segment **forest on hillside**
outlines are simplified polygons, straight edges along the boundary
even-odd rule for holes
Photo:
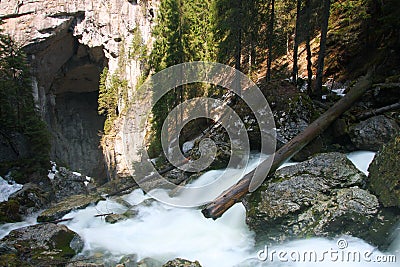
[[[382,82],[386,77],[399,75],[399,49],[400,5],[399,1],[357,0],[320,1],[312,0],[299,0],[295,1],[279,0],[260,1],[256,0],[213,0],[201,1],[163,0],[160,4],[153,34],[155,40],[150,55],[141,57],[144,66],[144,76],[183,62],[200,61],[218,62],[229,65],[242,72],[258,83],[264,83],[276,80],[290,79],[291,83],[300,87],[305,84],[308,95],[318,99],[323,93],[323,84],[329,79],[334,82],[345,82],[366,74],[369,69],[376,68],[375,82]],[[153,128],[157,137],[167,113],[177,105],[192,97],[218,95],[222,93],[216,88],[206,88],[194,85],[178,88],[163,97],[153,110],[154,117]]]

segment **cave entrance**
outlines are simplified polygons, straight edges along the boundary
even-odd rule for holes
[[[100,184],[107,181],[107,169],[100,144],[100,131],[102,131],[104,126],[105,116],[98,116],[98,95],[100,74],[107,63],[102,47],[98,47],[90,48],[81,44],[76,41],[73,54],[65,64],[60,68],[52,82],[48,96],[48,100],[50,107],[49,125],[53,135],[51,157],[60,165],[66,166],[72,170],[80,172],[86,175],[91,176]]]

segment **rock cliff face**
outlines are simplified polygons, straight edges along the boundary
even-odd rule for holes
[[[52,159],[72,169],[81,171],[104,181],[108,178],[106,173],[111,173],[115,176],[124,176],[128,174],[127,169],[122,160],[122,134],[118,132],[111,140],[106,140],[101,150],[99,132],[103,129],[104,117],[97,115],[97,102],[100,72],[107,66],[110,74],[117,73],[123,79],[128,81],[128,97],[133,98],[137,81],[142,71],[140,62],[130,57],[132,39],[138,28],[145,44],[151,48],[151,28],[158,1],[103,0],[99,1],[88,0],[54,0],[50,1],[34,0],[11,0],[9,1],[0,1],[0,19],[5,23],[0,27],[24,47],[32,68],[32,85],[36,104],[52,133]],[[145,111],[144,107],[137,110],[138,114]],[[119,105],[124,105],[123,101],[119,101]]]

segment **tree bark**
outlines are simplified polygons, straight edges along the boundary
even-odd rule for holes
[[[272,55],[272,50],[274,35],[274,30],[275,10],[275,0],[271,0],[270,5],[271,3],[270,20],[268,34],[268,52],[267,67],[266,80],[269,81],[271,80],[271,75]]]
[[[312,56],[310,42],[310,30],[311,8],[310,0],[306,0],[305,7],[306,5],[306,17],[305,19],[307,27],[306,28],[306,41],[307,61],[307,91],[308,95],[312,95],[312,74],[313,76],[312,69]]]
[[[321,26],[320,51],[319,49],[319,52],[317,69],[316,78],[316,82],[313,94],[316,96],[321,96],[322,94],[322,80],[323,76],[324,62],[326,50],[326,42],[330,12],[330,4],[331,0],[324,0],[323,14]]]
[[[299,151],[317,136],[322,133],[325,129],[343,113],[347,110],[364,94],[367,89],[371,87],[370,74],[361,79],[345,96],[310,125],[301,133],[294,138],[275,153],[273,162],[269,172],[265,174],[265,178],[274,173],[277,168]],[[223,215],[223,213],[236,203],[240,201],[249,191],[249,186],[252,178],[255,171],[254,170],[247,174],[239,181],[224,192],[202,210],[203,215],[208,218],[216,219]],[[259,165],[260,169],[270,163],[270,159],[269,162],[263,162]]]
[[[299,42],[300,20],[301,4],[302,0],[297,0],[296,17],[296,21],[295,34],[293,50],[293,62],[292,79],[294,84],[297,84],[298,70],[298,50]]]

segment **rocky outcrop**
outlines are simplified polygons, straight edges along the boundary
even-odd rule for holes
[[[65,266],[67,262],[83,248],[83,243],[80,236],[63,225],[49,224],[39,224],[14,230],[1,240],[1,248],[2,252],[0,256],[0,266]]]
[[[200,263],[197,261],[192,262],[184,259],[178,258],[175,259],[170,261],[161,266],[166,267],[201,267]]]
[[[0,17],[4,23],[1,28],[24,47],[32,68],[32,85],[36,104],[52,133],[52,159],[60,164],[87,174],[102,182],[107,181],[106,169],[115,176],[129,176],[129,171],[122,157],[122,133],[118,132],[104,143],[103,151],[100,147],[99,131],[103,129],[104,117],[97,115],[97,101],[99,77],[103,67],[107,66],[110,74],[118,74],[122,80],[126,80],[130,89],[128,97],[133,98],[137,80],[141,73],[143,65],[137,59],[130,58],[133,35],[138,28],[146,46],[151,47],[151,28],[158,1],[85,1],[81,0],[65,1],[25,1],[14,0],[10,1],[0,1]],[[118,109],[123,110],[125,102],[120,98]],[[142,108],[136,111],[144,113],[148,110]],[[9,144],[5,144],[8,150],[12,150]]]
[[[40,214],[38,218],[38,222],[51,222],[60,219],[67,214],[73,210],[86,208],[88,206],[92,204],[97,204],[100,200],[104,199],[98,195],[75,195],[70,197],[69,197],[47,209]]]
[[[357,149],[376,151],[380,150],[381,146],[386,143],[390,141],[400,130],[400,128],[394,120],[388,118],[383,115],[379,115],[368,119],[359,123],[352,128],[350,134],[352,143],[356,146]]]
[[[371,191],[377,195],[380,202],[386,207],[395,207],[400,208],[400,135],[398,135],[391,141],[383,146],[379,152],[376,155],[369,168],[368,187]]]
[[[17,132],[10,134],[8,134],[0,130],[0,162],[8,162],[16,160],[19,158],[27,158],[29,155],[28,141],[26,137],[22,134]]]
[[[86,186],[85,182],[88,182],[86,176],[75,173],[61,166],[56,173],[54,177],[51,181],[54,194],[54,201],[57,202],[61,201],[68,197],[75,195],[84,194],[88,194],[89,192]]]
[[[344,154],[336,153],[329,153],[318,155],[304,162],[278,170],[271,181],[265,184],[244,201],[246,209],[246,223],[257,233],[259,238],[263,237],[271,241],[280,241],[296,237],[319,236],[330,236],[340,234],[348,234],[356,236],[367,236],[365,229],[373,223],[378,212],[379,203],[376,197],[365,190],[358,187],[363,184],[366,177],[348,160]]]

